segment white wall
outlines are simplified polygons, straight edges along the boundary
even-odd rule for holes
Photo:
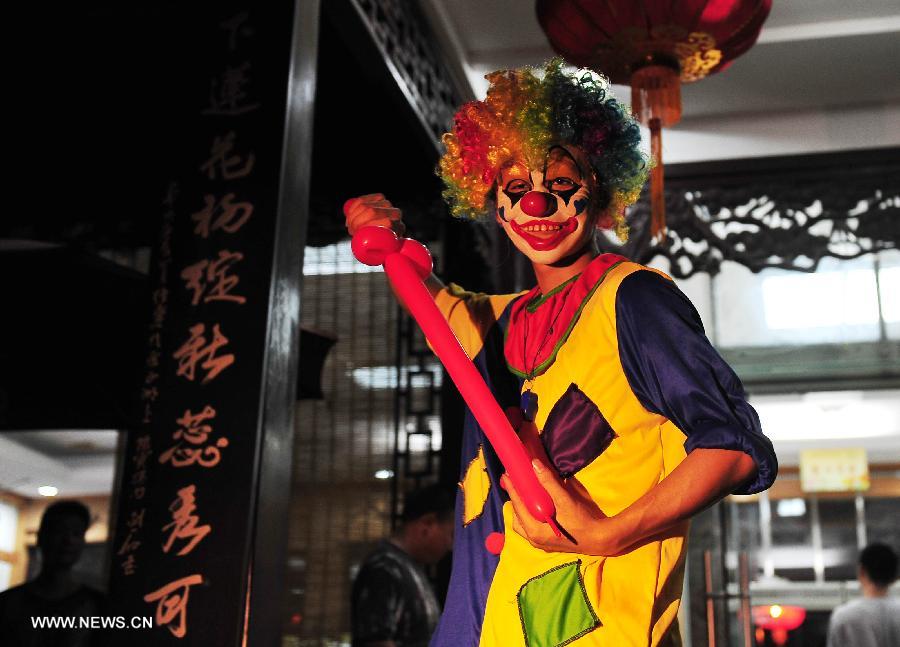
[[[767,114],[745,114],[686,118],[679,124],[663,132],[663,157],[666,164],[712,160],[814,153],[859,149],[900,146],[900,103],[894,103]],[[645,147],[649,150],[649,132],[644,128]]]

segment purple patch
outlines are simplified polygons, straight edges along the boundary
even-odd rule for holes
[[[573,382],[552,408],[540,438],[548,456],[562,478],[568,478],[590,463],[605,450],[616,436],[614,431],[596,406]]]
[[[503,206],[499,206],[498,209],[498,214],[500,218],[504,221],[506,221],[505,215],[505,210]]]

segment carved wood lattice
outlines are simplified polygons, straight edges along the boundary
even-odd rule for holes
[[[683,279],[701,271],[716,275],[723,260],[737,261],[755,272],[770,267],[812,272],[826,255],[846,260],[872,252],[897,248],[900,240],[900,149],[884,149],[875,151],[683,165],[667,169],[666,204],[669,229],[665,247],[651,245],[649,230],[649,202],[645,194],[630,212],[631,239],[621,247],[601,237],[600,246],[605,251],[616,251],[644,264],[660,253],[671,260],[671,275]]]
[[[460,101],[451,79],[441,62],[441,56],[424,18],[415,3],[404,0],[353,0],[353,1],[402,91],[437,146],[443,133],[449,130],[456,107]]]

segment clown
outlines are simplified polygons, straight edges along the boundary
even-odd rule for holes
[[[563,645],[680,645],[676,619],[681,594],[686,534],[690,517],[732,492],[753,493],[771,486],[778,468],[775,456],[737,377],[709,344],[695,309],[667,276],[614,255],[594,253],[591,239],[598,228],[612,228],[625,239],[624,208],[636,200],[648,173],[636,123],[608,93],[604,80],[588,72],[565,74],[559,61],[551,61],[540,78],[529,69],[492,73],[486,100],[467,103],[458,112],[439,167],[453,215],[476,219],[490,213],[516,248],[530,260],[538,283],[531,291],[508,295],[474,294],[430,276],[426,285],[463,347],[509,415],[533,461],[536,476],[553,499],[562,537],[531,516],[475,419],[468,412],[464,431],[452,576],[444,613],[431,645],[441,647],[539,647]],[[379,193],[347,201],[345,213],[350,234],[366,225],[385,225],[402,234],[401,214]]]

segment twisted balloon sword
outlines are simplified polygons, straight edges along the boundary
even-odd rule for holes
[[[538,481],[525,448],[479,373],[466,354],[426,288],[423,281],[432,271],[431,255],[423,245],[411,239],[398,237],[391,229],[379,226],[365,226],[353,236],[351,246],[354,255],[360,262],[371,266],[382,265],[396,292],[422,330],[502,462],[510,479],[530,512],[537,520],[549,524],[556,535],[562,536],[554,519],[555,509],[552,499]]]

